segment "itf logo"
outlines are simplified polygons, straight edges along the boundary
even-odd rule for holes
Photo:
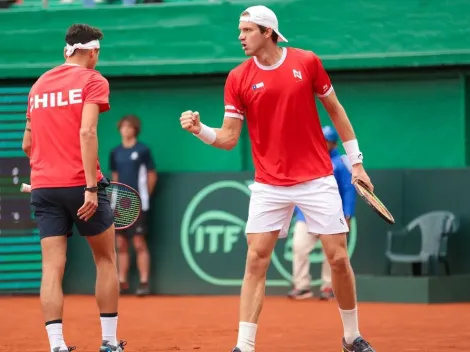
[[[219,286],[241,286],[243,278],[247,247],[245,229],[248,212],[250,192],[249,185],[252,181],[243,182],[231,180],[223,180],[208,185],[195,194],[188,204],[182,219],[180,237],[182,251],[188,265],[193,272],[201,279],[211,284]],[[287,239],[279,239],[272,257],[272,264],[267,276],[266,286],[290,287],[292,280],[292,246],[293,222]],[[323,254],[320,240],[310,257],[313,269],[316,265],[319,268],[323,260]],[[352,255],[356,242],[356,225],[353,218],[348,241],[350,255]],[[313,280],[312,285],[321,285],[321,279]]]

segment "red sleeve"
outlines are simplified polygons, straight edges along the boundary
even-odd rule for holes
[[[313,69],[314,75],[313,82],[313,88],[316,95],[320,98],[324,98],[328,96],[333,90],[332,84],[327,72],[324,68],[320,58],[317,55],[313,54]]]
[[[225,112],[224,117],[238,118],[244,120],[244,109],[240,97],[238,93],[239,89],[238,88],[238,83],[234,71],[231,71],[228,76],[225,84],[224,91],[224,96]]]
[[[109,83],[104,77],[99,74],[92,74],[88,80],[85,86],[83,96],[84,97],[83,102],[85,105],[86,103],[93,104],[98,104],[100,107],[100,113],[108,111],[110,109],[109,98]]]

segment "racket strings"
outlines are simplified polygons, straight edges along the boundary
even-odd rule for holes
[[[140,213],[141,209],[141,203],[139,195],[133,191],[121,185],[112,184],[112,185],[106,188],[107,195],[112,209],[114,214],[114,221],[116,227],[126,227],[132,225],[137,219]]]

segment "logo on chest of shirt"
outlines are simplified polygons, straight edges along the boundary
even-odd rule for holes
[[[264,82],[260,82],[260,83],[255,84],[252,86],[252,90],[255,91],[260,91],[264,90]]]
[[[135,152],[132,152],[130,157],[132,161],[133,160],[137,160],[139,155],[137,151],[133,151]]]
[[[302,81],[302,74],[300,70],[293,69],[293,75],[297,82],[298,81]]]

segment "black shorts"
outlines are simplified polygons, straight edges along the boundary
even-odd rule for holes
[[[135,224],[127,229],[123,230],[116,231],[116,235],[121,235],[127,238],[131,238],[136,235],[146,235],[147,233],[148,228],[147,223],[147,211],[142,211],[138,219]]]
[[[106,195],[105,187],[109,184],[107,180],[103,180],[98,183],[100,189],[98,192],[98,207],[94,215],[87,221],[80,220],[77,214],[78,210],[84,203],[84,186],[53,188],[40,188],[32,190],[31,195],[31,203],[34,208],[34,216],[39,228],[40,238],[66,235],[71,237],[73,225],[75,224],[81,236],[92,236],[100,234],[109,228],[114,223],[113,213],[108,199]]]

